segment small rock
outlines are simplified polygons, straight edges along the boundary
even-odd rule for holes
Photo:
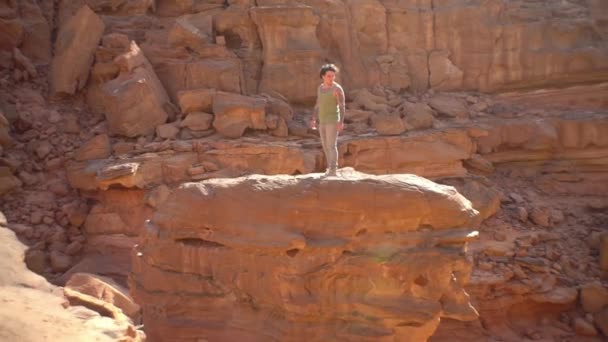
[[[516,210],[518,219],[522,222],[527,222],[528,218],[528,212],[526,208],[522,207],[517,207]]]
[[[520,195],[516,193],[510,193],[509,196],[514,201],[517,203],[523,203],[525,202],[524,198]]]
[[[203,131],[208,130],[211,126],[214,116],[210,114],[202,112],[194,112],[187,115],[185,119],[180,123],[180,127],[185,127],[190,129],[194,131]]]
[[[30,223],[35,225],[41,223],[44,214],[40,211],[35,211],[31,213],[30,218]]]
[[[25,185],[30,186],[35,185],[39,181],[38,177],[35,176],[26,171],[20,171],[18,175],[19,178]]]
[[[62,211],[66,214],[71,224],[77,227],[81,226],[85,221],[89,211],[89,207],[85,203],[81,203],[75,200],[74,202],[67,204],[62,207]]]
[[[61,121],[62,119],[61,115],[56,110],[52,110],[47,118],[47,119],[49,122],[50,123],[57,123]]]
[[[429,102],[430,107],[434,109],[440,114],[450,117],[457,118],[465,118],[469,116],[469,112],[467,106],[466,101],[462,100],[462,99],[445,94],[439,94],[431,98]]]
[[[406,127],[405,124],[399,115],[391,114],[378,114],[374,116],[373,115],[372,120],[373,126],[379,135],[399,135],[406,131]]]
[[[47,266],[46,257],[45,253],[41,250],[35,249],[29,249],[25,254],[25,262],[28,268],[35,273],[42,274],[45,270]]]
[[[37,156],[41,159],[43,159],[52,151],[53,147],[48,141],[42,141],[37,146],[35,151]]]
[[[63,158],[52,158],[54,159],[49,159],[46,163],[46,170],[49,171],[55,171],[59,169],[63,166],[63,162],[64,162]]]
[[[49,182],[47,189],[56,195],[60,197],[62,197],[66,196],[70,193],[70,189],[69,185],[65,182],[61,180],[57,179],[54,180]]]
[[[133,152],[135,148],[135,144],[134,143],[124,142],[117,142],[112,147],[115,154],[118,155],[127,154]]]
[[[608,336],[608,307],[606,307],[597,313],[593,316],[595,324],[602,332],[604,335]]]
[[[65,133],[73,134],[77,134],[81,132],[81,129],[77,118],[73,116],[68,116],[65,120],[64,124],[62,126]]]
[[[166,123],[168,124],[163,124],[156,127],[156,133],[158,137],[165,139],[175,139],[177,135],[179,132],[179,128],[173,123]]]
[[[550,218],[549,214],[547,210],[543,208],[534,208],[531,213],[530,216],[531,220],[536,224],[545,227],[549,227],[550,223]]]
[[[51,267],[54,272],[63,272],[69,269],[69,266],[70,268],[72,262],[71,257],[60,252],[56,251],[51,251],[50,256],[50,261]]]
[[[559,210],[555,209],[551,209],[549,213],[550,219],[552,223],[557,224],[563,222],[565,218],[563,212]]]
[[[505,241],[507,237],[505,232],[500,231],[498,231],[494,233],[494,239],[498,241]]]
[[[587,336],[595,336],[597,335],[597,331],[593,325],[583,318],[578,317],[576,318],[575,318],[573,323],[574,329],[578,335]]]
[[[588,313],[594,313],[598,312],[608,305],[608,288],[605,288],[601,283],[597,282],[589,283],[581,287],[580,294],[580,300],[584,311]]]
[[[81,242],[77,241],[72,241],[66,248],[66,254],[72,256],[78,253],[82,250],[83,246]]]
[[[100,134],[91,139],[74,152],[74,160],[82,161],[108,158],[111,154],[111,145],[109,137],[107,134]]]
[[[481,270],[490,271],[493,269],[493,264],[490,262],[480,262],[479,265],[478,265]]]
[[[465,165],[466,166],[473,169],[480,171],[484,173],[491,173],[494,171],[494,167],[492,163],[478,154],[473,154],[470,159],[464,161]]]
[[[179,152],[189,152],[193,151],[193,146],[191,142],[178,140],[173,142],[172,143],[171,147],[174,151]]]

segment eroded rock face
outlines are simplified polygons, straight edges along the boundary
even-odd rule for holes
[[[318,70],[321,59],[321,49],[316,34],[316,29],[319,19],[315,14],[312,7],[304,6],[264,6],[251,9],[251,17],[256,24],[262,41],[264,62],[259,88],[259,92],[278,92],[292,101],[298,102],[315,100],[318,79]]]
[[[440,317],[468,320],[478,317],[462,287],[467,282],[470,266],[462,253],[465,242],[476,236],[472,230],[481,218],[468,201],[455,190],[412,175],[373,176],[350,171],[337,178],[322,179],[317,176],[250,176],[245,178],[208,180],[200,183],[187,183],[176,189],[157,209],[133,258],[134,268],[130,284],[137,301],[143,304],[144,321],[149,338],[185,340],[197,336],[219,341],[235,339],[261,341],[271,337],[284,341],[319,340],[378,340],[421,341],[429,337],[437,327]],[[271,325],[265,324],[270,314],[273,318]]]

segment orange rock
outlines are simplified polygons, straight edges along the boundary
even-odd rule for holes
[[[99,159],[103,159],[108,158],[111,154],[111,146],[109,138],[106,134],[101,134],[96,136],[87,142],[83,145],[76,151],[74,155],[74,159],[80,161]]]
[[[265,110],[266,102],[264,99],[247,97],[241,95],[222,92],[217,92],[214,97],[213,102],[213,110],[215,117],[213,122],[213,126],[221,135],[231,138],[237,138],[241,136],[247,128],[258,129],[266,129],[265,116]]]
[[[110,278],[92,274],[84,273],[75,273],[70,278],[64,287],[98,299],[99,299],[120,309],[126,315],[135,320],[139,317],[140,308],[130,297],[127,290]]]
[[[213,107],[213,98],[215,94],[215,89],[207,89],[203,88],[201,89],[183,90],[178,92],[177,95],[178,102],[182,112],[183,113],[200,112],[198,111],[207,112],[211,112]]]

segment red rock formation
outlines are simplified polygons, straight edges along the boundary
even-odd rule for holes
[[[442,316],[469,321],[477,316],[462,288],[470,271],[463,247],[476,234],[471,229],[479,223],[479,216],[468,201],[453,189],[415,176],[403,175],[372,176],[353,172],[338,178],[321,179],[316,176],[255,176],[184,184],[159,205],[133,256],[134,267],[130,286],[138,302],[142,303],[147,333],[152,340],[176,339],[182,341],[196,340],[197,336],[217,341],[244,339],[252,341],[274,339],[289,341],[342,339],[420,341],[431,336]]]

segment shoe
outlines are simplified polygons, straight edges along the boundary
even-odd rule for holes
[[[325,173],[325,176],[337,176],[336,171],[336,169],[330,168],[331,169],[327,169]]]

